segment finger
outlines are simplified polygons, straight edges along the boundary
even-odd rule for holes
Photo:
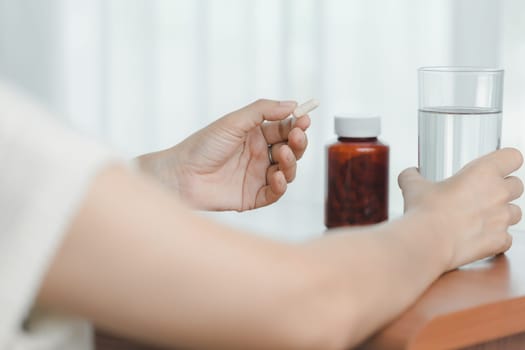
[[[522,212],[520,207],[512,203],[511,203],[509,204],[508,205],[508,209],[510,214],[509,217],[509,225],[514,225],[518,223],[521,220],[522,216]]]
[[[294,124],[294,118],[288,118],[284,120],[278,121],[273,121],[267,122],[262,124],[262,131],[267,143],[270,144],[287,141],[289,138],[289,134],[294,128],[298,128],[304,131],[310,126],[310,117],[306,115],[300,118],[296,118]]]
[[[514,176],[510,176],[506,178],[505,177],[504,184],[509,194],[508,201],[511,201],[516,199],[520,197],[523,193],[524,189],[523,182],[518,177]]]
[[[258,192],[256,196],[255,205],[256,208],[262,207],[271,204],[275,202],[285,193],[287,185],[286,180],[282,171],[279,171],[277,166],[272,166],[268,168],[267,177],[267,181],[268,185],[262,187]]]
[[[305,151],[308,144],[307,136],[305,132],[298,128],[294,128],[289,135],[288,144],[295,156],[297,160],[301,159]]]
[[[486,162],[494,166],[500,175],[504,177],[520,168],[523,163],[523,157],[520,151],[514,148],[504,148],[499,150],[492,152],[480,158],[474,162],[481,164],[482,162]]]
[[[284,142],[288,140],[288,135],[291,129],[292,118],[288,118],[280,121],[272,121],[263,123],[261,127],[263,135],[265,139],[268,144],[272,144],[280,142]]]
[[[479,250],[473,260],[477,260],[488,257],[503,253],[511,247],[512,243],[512,236],[508,232],[504,231],[499,231],[497,232],[492,232],[488,233],[482,237],[480,242]]]
[[[274,174],[279,171],[279,167],[278,164],[274,164],[269,166],[266,172],[266,184],[269,185]]]
[[[419,172],[417,168],[413,167],[404,170],[399,174],[398,179],[398,184],[401,190],[405,190],[407,187],[416,183],[423,183],[426,181]]]
[[[296,101],[280,101],[260,99],[244,107],[225,116],[224,119],[231,123],[230,126],[236,127],[245,132],[246,132],[261,124],[266,120],[271,121],[282,120],[289,116],[297,105]]]
[[[304,131],[306,131],[309,127],[311,123],[311,120],[309,115],[307,113],[306,115],[299,117],[295,118],[291,118],[292,120],[292,128],[299,128]]]
[[[291,149],[287,144],[283,143],[279,143],[273,145],[271,150],[273,159],[277,164],[285,176],[286,180],[290,183],[295,178],[297,163],[295,156]]]

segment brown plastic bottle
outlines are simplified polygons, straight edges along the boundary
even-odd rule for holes
[[[339,140],[327,147],[327,170],[325,208],[325,224],[327,228],[346,226],[374,224],[388,219],[388,193],[389,171],[389,147],[377,139],[380,133],[380,117],[374,116],[352,115],[335,116],[335,130]]]

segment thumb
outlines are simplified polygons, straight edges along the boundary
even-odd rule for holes
[[[408,186],[409,187],[425,184],[427,182],[415,167],[411,167],[406,169],[402,171],[398,177],[398,184],[400,188],[403,192],[407,190]]]
[[[241,130],[243,132],[247,132],[259,125],[265,120],[273,121],[284,119],[290,115],[297,106],[297,102],[293,101],[280,101],[260,99],[240,109],[229,114],[224,117],[231,127]]]
[[[422,196],[424,196],[427,191],[425,190],[431,183],[422,176],[416,168],[412,167],[404,170],[400,174],[398,178],[398,184],[401,189],[404,200],[404,211],[406,212],[408,209],[416,204]]]

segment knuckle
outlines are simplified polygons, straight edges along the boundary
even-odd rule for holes
[[[511,218],[511,223],[514,224],[519,222],[522,218],[522,211],[520,207],[514,204],[510,204],[509,206],[509,210]]]
[[[504,203],[508,202],[509,196],[509,192],[507,188],[506,189],[503,185],[499,185],[501,186],[496,187],[493,195],[493,199],[495,203]]]
[[[501,216],[501,221],[504,227],[507,227],[509,223],[510,223],[512,219],[512,215],[510,210],[503,210]]]
[[[520,207],[516,206],[515,209],[516,213],[516,217],[515,221],[516,223],[520,221],[521,221],[522,217],[523,217],[523,213]]]
[[[506,190],[507,194],[510,199],[514,199],[519,197],[523,194],[524,188],[523,182],[517,177],[513,176],[510,176],[505,179],[506,185],[507,183]]]
[[[520,196],[523,194],[524,190],[524,185],[522,180],[517,177],[515,177],[516,184],[518,188],[518,189],[517,193],[519,197]]]
[[[506,148],[505,150],[509,153],[514,160],[515,163],[519,166],[521,166],[523,163],[523,156],[521,152],[518,149],[514,148]]]

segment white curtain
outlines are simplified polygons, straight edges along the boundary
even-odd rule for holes
[[[394,216],[402,212],[402,199],[396,183],[397,174],[406,167],[417,165],[417,101],[416,68],[425,65],[468,65],[501,66],[506,69],[503,144],[525,148],[521,115],[524,111],[525,63],[525,3],[517,0],[165,0],[0,0],[0,74],[17,82],[45,101],[76,128],[100,138],[130,156],[173,145],[195,130],[224,114],[260,97],[304,100],[316,96],[323,105],[312,114],[309,150],[301,162],[298,177],[280,204],[265,211],[276,216],[275,223],[261,222],[256,214],[220,214],[221,218],[271,235],[285,229],[291,240],[302,236],[293,220],[306,220],[313,231],[322,230],[322,207],[324,191],[324,146],[333,140],[333,115],[337,112],[373,112],[383,116],[383,138],[391,147],[390,209]]]

